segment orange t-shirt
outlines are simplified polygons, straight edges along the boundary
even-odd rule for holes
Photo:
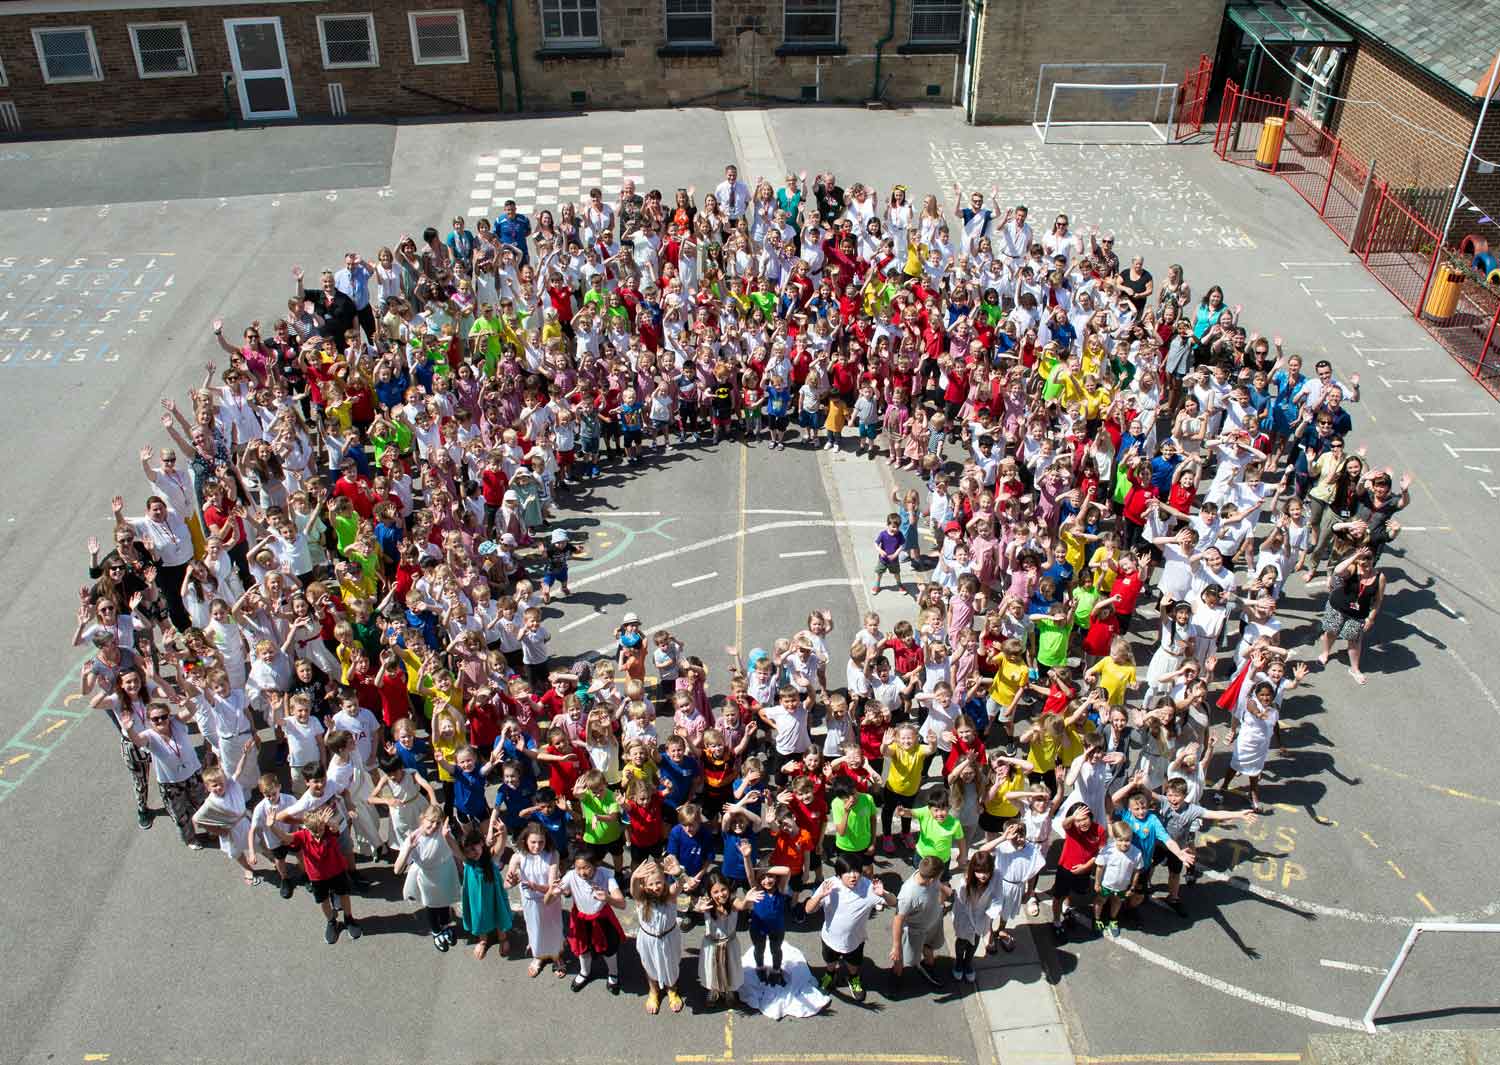
[[[790,834],[778,832],[773,834],[773,846],[771,860],[772,866],[786,866],[794,878],[803,871],[805,856],[815,844],[814,838],[806,828],[799,828],[795,834]]]

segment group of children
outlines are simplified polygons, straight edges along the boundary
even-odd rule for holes
[[[973,983],[976,955],[1013,950],[1012,925],[1040,913],[1039,877],[1050,867],[1052,933],[1065,937],[1071,918],[1106,934],[1152,893],[1155,867],[1167,866],[1165,905],[1180,914],[1202,822],[1253,819],[1283,699],[1308,673],[1285,645],[1278,609],[1290,577],[1331,564],[1323,659],[1342,638],[1358,674],[1359,637],[1379,614],[1378,553],[1398,531],[1407,484],[1343,451],[1357,389],[1244,331],[1216,285],[1196,304],[1178,266],[1156,289],[1094,232],[1032,235],[1025,211],[959,205],[953,229],[931,196],[918,211],[898,185],[885,204],[823,176],[760,189],[742,217],[684,195],[669,212],[655,192],[538,220],[529,242],[514,213],[468,237],[382,250],[373,269],[353,254],[265,337],[254,323],[216,386],[213,365],[187,412],[164,400],[171,447],[140,453],[151,494],[139,519],[114,500],[114,548],[92,556],[74,641],[93,646],[80,686],[117,730],[144,829],[151,777],[187,845],[215,841],[253,885],[269,863],[288,899],[299,867],[323,913],[326,942],[362,934],[354,909],[371,864],[392,865],[442,953],[467,934],[476,955],[521,953],[518,903],[529,970],[620,991],[619,950],[631,938],[648,982],[647,1010],[682,1010],[683,930],[702,924],[697,976],[709,1001],[813,1013],[842,980],[859,1001],[870,918],[892,908],[891,972],[943,984],[936,959],[952,920],[952,978]],[[834,651],[832,614],[815,609],[798,632],[729,659],[713,684],[701,650],[625,614],[613,657],[560,664],[544,621],[550,601],[569,596],[570,537],[551,523],[556,494],[676,433],[840,448],[852,423],[859,452],[884,457],[902,483],[876,545],[875,595],[888,577],[916,603],[887,633],[873,611]],[[818,925],[824,969],[818,982],[786,934],[809,918]],[[1249,777],[1249,810],[1214,809],[1239,774]],[[1220,741],[1231,751],[1217,792],[1206,775]],[[895,894],[886,882],[898,854],[913,867]],[[348,315],[375,299],[379,326]]]

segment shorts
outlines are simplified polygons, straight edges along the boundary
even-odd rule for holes
[[[798,419],[798,426],[809,431],[817,430],[820,426],[821,421],[819,412],[815,410],[811,411],[804,410],[799,412]]]
[[[670,419],[661,419],[653,418],[651,424],[655,435],[666,435],[669,431],[672,423]]]
[[[1170,874],[1176,875],[1181,873],[1183,869],[1183,863],[1176,855],[1164,847],[1160,847],[1153,855],[1152,861],[1147,870],[1147,877],[1159,866],[1165,866]]]
[[[788,426],[789,420],[788,415],[783,414],[779,415],[767,415],[767,422],[770,429],[774,431],[781,432],[785,431]]]
[[[842,962],[856,969],[863,965],[866,945],[862,943],[852,951],[842,952],[836,950],[820,940],[822,956],[824,963],[830,966]]]
[[[622,431],[623,443],[628,447],[638,446],[641,442],[642,436],[642,431],[638,428],[627,428]]]
[[[310,885],[315,901],[321,904],[332,896],[346,896],[352,893],[352,883],[346,870],[332,877],[321,880],[310,880]]]
[[[549,588],[555,584],[560,584],[566,586],[568,583],[568,571],[567,567],[562,567],[559,571],[545,571],[542,578],[543,585]]]
[[[284,844],[262,851],[269,857],[274,860],[284,860],[291,852],[291,848]]]
[[[1057,870],[1051,894],[1054,899],[1063,899],[1078,896],[1092,896],[1094,892],[1094,883],[1092,870],[1086,873],[1078,874],[1060,866]]]
[[[571,450],[556,452],[556,459],[559,466],[564,470],[570,469],[575,460],[575,452]]]
[[[878,423],[861,423],[858,428],[858,434],[859,438],[867,440],[876,440],[880,431],[880,427]]]
[[[986,811],[981,810],[978,819],[979,828],[987,833],[998,833],[1002,831],[1006,822],[1010,819],[991,814]]]
[[[1104,899],[1125,899],[1132,893],[1130,889],[1119,890],[1103,887],[1099,887],[1099,896]]]
[[[877,576],[887,573],[890,573],[899,579],[901,574],[899,560],[888,560],[878,557],[875,571]]]

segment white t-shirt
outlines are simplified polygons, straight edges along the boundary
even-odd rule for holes
[[[831,878],[827,883],[832,885],[832,891],[822,900],[823,924],[821,932],[822,941],[830,948],[841,953],[848,953],[857,949],[866,941],[869,915],[883,900],[869,879],[861,877],[855,888],[850,890],[840,878]]]
[[[354,738],[359,764],[368,764],[373,750],[373,743],[380,730],[380,723],[368,709],[360,707],[354,715],[341,710],[332,719],[333,726],[349,733]]]
[[[560,887],[571,895],[574,909],[586,916],[593,916],[609,905],[608,899],[601,901],[594,898],[593,891],[597,889],[611,895],[619,890],[617,882],[608,868],[596,866],[592,879],[587,880],[581,877],[574,869],[561,876]]]
[[[800,700],[795,710],[789,712],[778,703],[764,707],[762,711],[775,727],[775,745],[778,755],[797,755],[806,752],[812,745],[807,723],[807,710]]]
[[[281,845],[281,841],[269,827],[276,814],[292,806],[295,800],[284,791],[279,793],[276,802],[263,798],[255,807],[251,816],[251,828],[257,849],[268,852]]]
[[[320,720],[315,716],[310,714],[305,725],[294,716],[289,716],[282,721],[282,730],[288,745],[288,760],[294,767],[322,761],[317,740],[326,732]]]
[[[1111,839],[1099,852],[1098,863],[1103,870],[1102,887],[1118,892],[1127,890],[1142,863],[1142,852],[1133,842],[1126,851],[1121,851]]]

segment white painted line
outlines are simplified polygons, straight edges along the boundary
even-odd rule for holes
[[[1482,417],[1493,416],[1493,411],[1469,412],[1418,412],[1413,409],[1413,413],[1423,420],[1430,418],[1453,417]]]
[[[746,605],[820,587],[858,587],[861,583],[861,578],[820,578],[777,587],[705,607],[677,617],[658,622],[649,622],[642,629],[673,628],[721,612],[732,610],[738,605]],[[558,629],[559,634],[604,616],[603,614],[590,614]],[[608,654],[615,646],[612,642],[594,649],[600,654]]]
[[[1429,346],[1411,347],[1369,347],[1352,344],[1348,345],[1354,350],[1360,353],[1373,352],[1408,352],[1435,351],[1436,349]]]
[[[470,207],[467,212],[467,217],[472,218],[488,217],[489,211],[486,207],[480,206],[478,207]]]
[[[1304,291],[1310,294],[1316,293],[1323,294],[1336,294],[1373,293],[1380,290],[1372,287],[1340,288],[1308,288],[1304,285]]]
[[[645,150],[643,145],[635,144],[637,145],[623,145],[623,152],[628,153],[641,153]]]
[[[562,155],[562,148],[546,148],[541,150],[541,155],[544,157],[558,157]]]
[[[1354,267],[1363,265],[1357,258],[1352,260],[1326,261],[1284,261],[1279,263],[1283,268],[1300,267]]]
[[[573,588],[582,587],[614,576],[625,571],[650,565],[662,561],[721,544],[732,542],[743,536],[786,529],[821,527],[830,528],[845,527],[853,529],[878,529],[886,527],[884,521],[836,521],[829,519],[806,519],[769,522],[752,526],[667,550],[653,555],[589,574],[581,579],[572,582]],[[598,517],[610,517],[609,511],[600,511]]]
[[[1234,876],[1215,870],[1203,869],[1200,874],[1202,879],[1227,884],[1254,895],[1316,916],[1342,918],[1353,922],[1409,927],[1413,918],[1370,913],[1320,904],[1267,888],[1260,887],[1241,876]]]
[[[590,511],[577,516],[600,517],[650,517],[659,516],[663,513],[659,511],[614,511],[606,509],[602,509],[595,511]]]
[[[1443,446],[1450,455],[1450,457],[1457,458],[1460,452],[1482,452],[1489,453],[1500,452],[1500,447],[1471,447],[1455,448],[1443,441]]]
[[[482,155],[477,158],[476,165],[483,167],[494,167],[498,161],[498,156],[492,155]]]
[[[521,157],[523,153],[522,149],[511,148],[501,150],[499,154],[500,158],[506,158],[511,159]]]
[[[1468,621],[1465,616],[1441,600],[1435,598],[1436,605],[1447,615],[1453,619],[1467,625]]]
[[[1319,959],[1320,966],[1333,969],[1382,976],[1386,975],[1388,969],[1380,967],[1362,965],[1326,959]]]
[[[478,189],[471,191],[471,200],[490,200],[492,196],[492,189]]]
[[[493,183],[496,176],[494,172],[480,172],[475,174],[473,181],[476,183]]]
[[[826,512],[815,510],[769,509],[747,508],[742,512],[749,515],[801,516],[812,517],[823,517]]]
[[[1376,315],[1362,316],[1358,315],[1344,316],[1337,316],[1329,314],[1325,316],[1332,322],[1357,320],[1362,321],[1387,320],[1404,320],[1409,316],[1403,315]]]
[[[1306,280],[1313,279],[1318,275],[1293,275],[1293,279],[1298,280]],[[1273,275],[1264,275],[1267,276],[1275,276]]]
[[[686,586],[712,579],[718,576],[718,571],[712,571],[706,574],[678,581],[672,583],[672,587],[677,588]]]
[[[1457,383],[1457,379],[1453,378],[1430,378],[1426,379],[1418,379],[1418,383],[1430,384],[1437,383]]]
[[[778,557],[783,559],[809,557],[823,556],[828,553],[824,550],[810,550],[804,551],[785,552],[780,553]]]
[[[1279,1011],[1308,1021],[1346,1030],[1365,1031],[1363,1023],[1356,1019],[1312,1009],[1269,996],[1261,994],[1198,971],[1147,949],[1124,937],[1107,940],[1113,945],[1130,952],[1166,970],[1220,992],[1263,1007]]]

